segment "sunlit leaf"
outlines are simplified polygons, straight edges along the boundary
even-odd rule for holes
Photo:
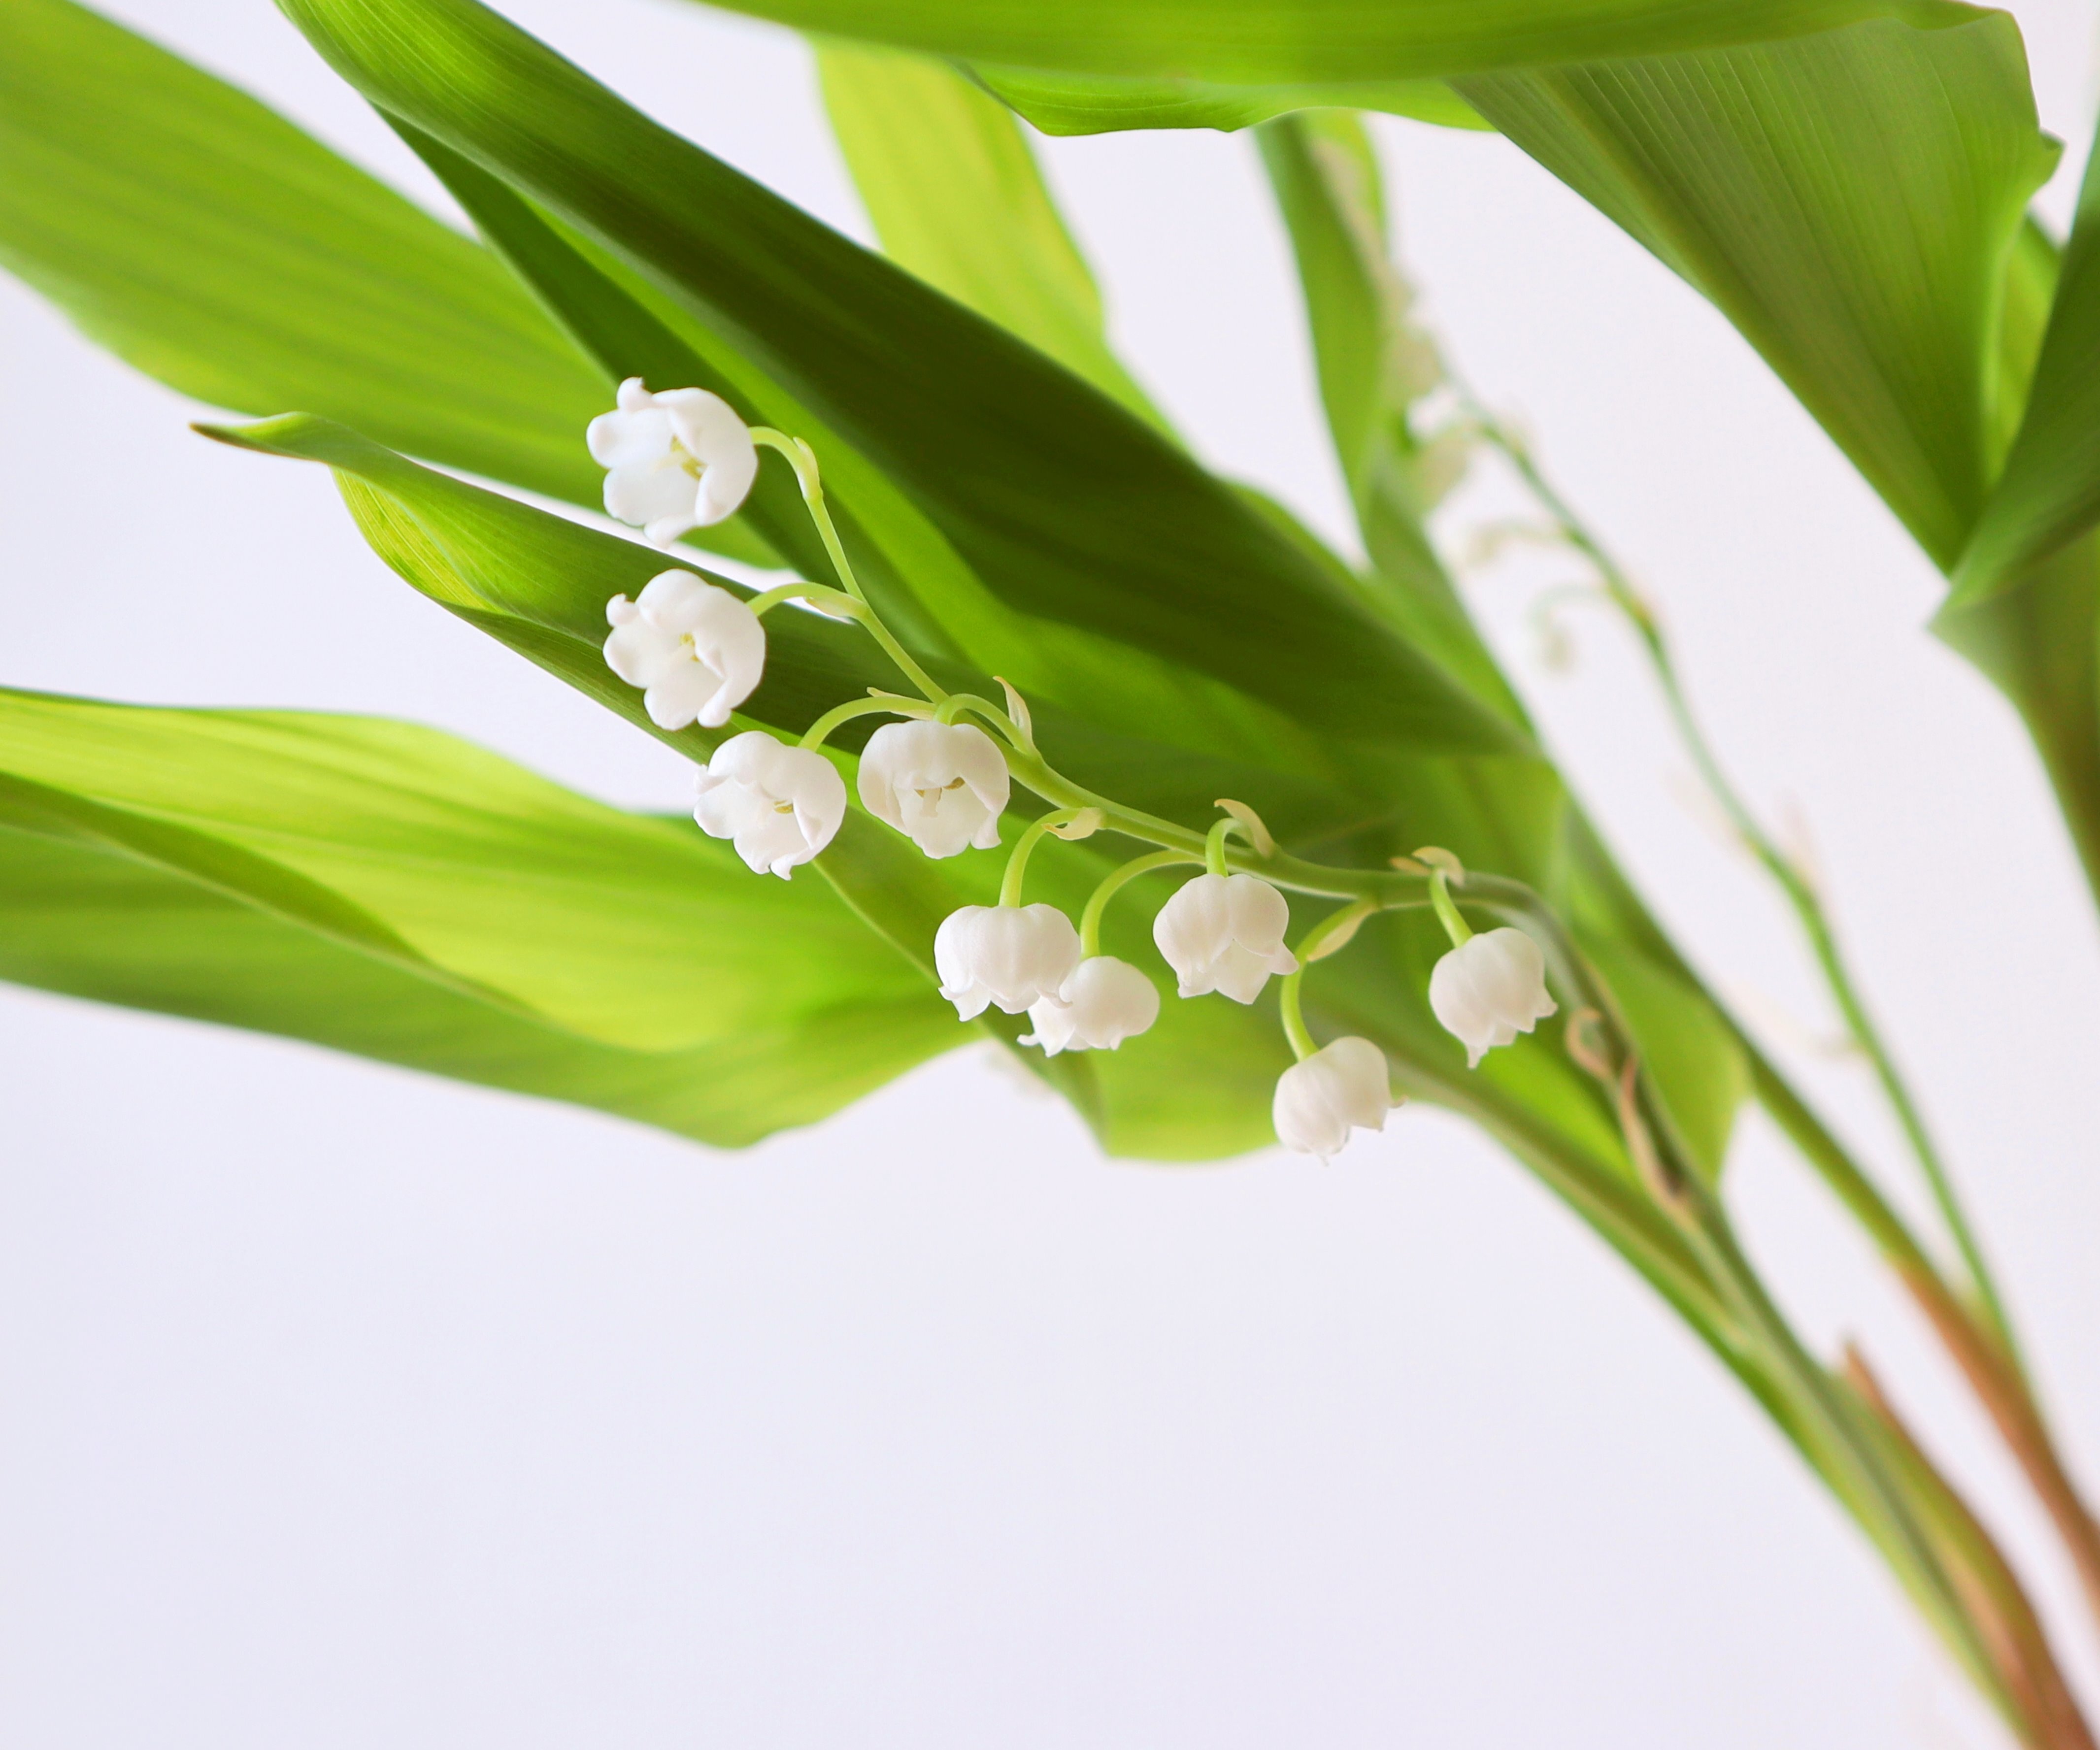
[[[1405,5],[1360,0],[1073,0],[1050,7],[1029,0],[732,0],[732,8],[810,30],[887,43],[973,62],[1035,69],[1244,85],[1382,82],[1767,40],[1878,15],[1943,15],[1954,8],[1862,0],[1408,0]]]
[[[625,814],[569,792],[472,745],[416,725],[315,713],[148,709],[7,691],[0,709],[0,976],[56,990],[291,1035],[434,1072],[603,1107],[717,1143],[738,1143],[821,1116],[959,1040],[960,1031],[913,968],[818,880],[762,880],[686,822]]]
[[[240,91],[68,0],[7,0],[0,20],[0,263],[50,298],[95,341],[171,386],[214,406],[260,414],[298,407],[346,421],[410,453],[595,505],[601,478],[579,442],[585,422],[608,404],[606,384],[492,258]]]
[[[925,58],[820,38],[814,46],[827,109],[835,135],[886,254],[912,273],[1037,347],[1162,431],[1166,423],[1109,347],[1098,289],[1044,184],[1035,156],[1011,113],[951,68]]]
[[[1491,126],[1447,85],[1435,80],[1405,80],[1384,83],[1224,85],[1187,79],[1136,79],[1070,73],[1048,73],[979,64],[968,68],[969,74],[1046,134],[1081,135],[1140,129],[1241,130],[1287,113],[1310,108],[1348,108],[1380,111],[1454,128],[1486,130]]]

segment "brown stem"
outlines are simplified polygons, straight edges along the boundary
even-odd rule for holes
[[[2094,1741],[2056,1660],[2040,1620],[2014,1571],[1986,1527],[1931,1461],[1895,1408],[1857,1347],[1846,1345],[1843,1375],[1880,1422],[1899,1457],[1934,1503],[1931,1523],[1944,1566],[1988,1645],[2005,1686],[2032,1729],[2032,1741],[2050,1750],[2094,1750]]]
[[[1988,1412],[2058,1530],[2077,1571],[2089,1607],[2100,1622],[2100,1527],[2063,1466],[2023,1378],[1991,1344],[1968,1313],[1931,1272],[1899,1265],[1903,1280]]]

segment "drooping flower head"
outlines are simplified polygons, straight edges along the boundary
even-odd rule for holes
[[[871,813],[910,836],[929,857],[946,858],[971,846],[991,849],[999,844],[999,819],[1010,796],[1010,778],[1004,756],[990,738],[973,725],[912,721],[886,724],[873,734],[861,756],[858,779],[860,798]]]
[[[710,836],[730,839],[750,869],[787,878],[793,868],[814,857],[831,842],[843,820],[848,800],[844,780],[832,763],[818,752],[783,744],[765,732],[753,730],[727,738],[698,774],[695,820]]]
[[[644,705],[652,721],[664,730],[682,729],[697,721],[708,728],[720,727],[756,688],[762,675],[766,646],[762,625],[742,599],[688,571],[673,569],[651,580],[634,601],[618,595],[607,606],[607,616],[613,629],[603,648],[608,665],[626,683],[646,689]]]
[[[1430,1003],[1438,1021],[1467,1047],[1469,1068],[1476,1066],[1488,1049],[1511,1043],[1520,1033],[1530,1033],[1538,1020],[1553,1016],[1557,1007],[1546,989],[1544,954],[1538,942],[1520,929],[1507,926],[1474,936],[1440,958],[1433,969],[1429,988]]]
[[[1063,911],[1040,902],[1024,906],[964,906],[949,915],[938,928],[933,944],[936,968],[941,979],[941,994],[954,1003],[960,1020],[973,1020],[993,1003],[1006,1013],[1019,1013],[1062,989],[1080,962],[1080,945],[1077,932]]]
[[[1178,976],[1180,994],[1186,998],[1216,991],[1242,1003],[1251,1003],[1271,975],[1286,975],[1297,970],[1298,960],[1282,943],[1289,925],[1289,906],[1278,889],[1250,873],[1221,875],[1207,873],[1189,881],[1168,900],[1154,920],[1154,941]]]
[[[1328,1159],[1346,1145],[1352,1126],[1379,1131],[1393,1105],[1386,1056],[1374,1043],[1359,1037],[1345,1035],[1285,1070],[1276,1087],[1272,1117],[1279,1139],[1287,1148]]]
[[[1056,994],[1047,994],[1028,1008],[1035,1032],[1021,1038],[1019,1043],[1039,1045],[1048,1056],[1066,1050],[1116,1049],[1125,1039],[1146,1032],[1156,1022],[1160,1009],[1159,993],[1149,978],[1131,963],[1113,956],[1096,955],[1084,958]]]
[[[650,541],[666,546],[691,528],[719,522],[737,511],[757,476],[758,456],[749,428],[727,403],[709,391],[689,387],[653,394],[635,377],[622,382],[617,393],[617,410],[593,419],[585,436],[592,457],[607,469],[604,489],[605,508],[614,518],[642,528]]]

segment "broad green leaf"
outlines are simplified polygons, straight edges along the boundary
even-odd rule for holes
[[[1223,85],[1185,79],[1136,79],[980,65],[968,68],[969,74],[1043,132],[1054,135],[1081,135],[1138,129],[1209,129],[1230,132],[1307,108],[1339,108],[1380,111],[1446,126],[1485,130],[1490,126],[1447,85],[1432,79],[1330,85]]]
[[[1447,77],[1478,71],[1765,41],[1883,15],[1940,16],[1952,8],[1860,0],[1065,0],[1052,7],[1027,0],[732,0],[732,8],[811,31],[885,43],[975,63],[1043,70],[1238,85],[1357,83]]]
[[[2042,759],[2091,888],[2100,897],[2100,536],[2089,535],[2060,547],[2027,568],[2015,583],[1974,601],[1948,600],[1931,622],[1934,633],[1976,666],[2003,691],[2019,713]]]
[[[2005,266],[2020,231],[2026,201],[2053,166],[2055,148],[2039,131],[2018,26],[2001,13],[1930,29],[1879,20],[1782,42],[1462,80],[1460,90],[1497,126],[1710,298],[1756,346],[1939,565],[1952,565],[1981,511],[1993,471],[1992,359]]]
[[[2014,583],[2027,568],[2100,522],[2100,169],[2089,160],[2071,234],[2063,250],[2038,359],[2032,364],[2031,394],[2002,474],[1955,572],[1955,602],[1974,602]],[[2007,400],[2019,408],[2024,382],[2016,382]],[[2054,254],[2044,246],[2028,255]]]
[[[0,711],[0,975],[20,982],[291,1035],[443,1074],[594,1104],[717,1143],[742,1144],[787,1124],[808,1122],[958,1041],[960,1030],[917,973],[819,882],[761,880],[686,822],[628,814],[582,798],[459,739],[410,725],[315,713],[153,709],[5,691]]]
[[[1473,625],[1427,530],[1427,515],[1455,477],[1452,436],[1441,443],[1414,429],[1415,406],[1445,381],[1434,342],[1410,320],[1413,293],[1392,262],[1379,165],[1360,120],[1347,111],[1329,111],[1286,117],[1261,127],[1256,140],[1291,240],[1309,322],[1322,403],[1372,568],[1377,599],[1413,640],[1433,652],[1480,696],[1521,725],[1524,714]]]
[[[913,497],[993,594],[1017,610],[1108,635],[1137,650],[1199,668],[1325,734],[1372,743],[1485,748],[1510,745],[1511,735],[1419,654],[1361,611],[1174,446],[1042,355],[828,229],[642,115],[488,9],[460,0],[289,0],[285,9],[346,77],[382,108],[483,165],[622,258],[748,356]]]
[[[814,46],[827,115],[864,206],[888,256],[923,280],[1022,338],[1164,432],[1166,423],[1109,347],[1098,287],[1052,201],[1034,156],[1010,112],[946,65],[917,56],[819,38]]]
[[[407,452],[580,503],[596,505],[602,479],[580,442],[586,421],[609,404],[604,380],[558,333],[495,259],[246,95],[68,0],[10,0],[0,11],[0,263],[55,302],[91,337],[148,374],[210,404],[258,414],[299,407],[349,421]]]

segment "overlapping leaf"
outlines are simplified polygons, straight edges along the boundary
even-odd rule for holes
[[[0,975],[20,982],[290,1035],[448,1075],[599,1106],[709,1141],[732,1144],[821,1116],[959,1040],[952,1019],[914,970],[820,882],[761,880],[684,822],[626,814],[567,791],[465,742],[407,724],[314,713],[148,709],[7,691],[0,709]]]
[[[1935,29],[1882,20],[1782,42],[1462,80],[1459,89],[1496,126],[1710,297],[1763,355],[1938,562],[1951,566],[1981,511],[1994,469],[1991,369],[2004,277],[2030,196],[2054,164],[2054,149],[2039,130],[2018,27],[2004,14],[1986,14]]]
[[[51,298],[95,339],[151,375],[212,405],[261,414],[296,406],[345,420],[411,453],[593,505],[599,480],[576,442],[584,421],[607,404],[605,384],[492,257],[240,92],[68,0],[11,0],[0,12],[0,263]]]
[[[2100,520],[2100,166],[2089,160],[2074,226],[2054,280],[2052,299],[2041,300],[2049,315],[2038,357],[2032,361],[2032,395],[2020,396],[2025,381],[2015,381],[2013,405],[2025,411],[2004,469],[1956,572],[1954,602],[1971,604],[2012,584],[2032,566],[2084,534]],[[2030,240],[2030,256],[2053,255],[2054,252]]]
[[[1941,15],[1952,8],[1877,0],[1067,0],[1052,7],[1030,0],[731,0],[731,7],[808,30],[884,42],[964,60],[1043,70],[1239,85],[1385,82],[1771,40],[1880,15]]]
[[[1436,80],[1405,80],[1374,83],[1226,85],[1191,79],[1130,78],[1066,72],[1052,73],[980,64],[969,67],[969,75],[1045,134],[1070,136],[1143,129],[1241,130],[1285,114],[1309,108],[1339,108],[1379,111],[1451,127],[1484,130],[1491,126],[1447,85]]]
[[[1477,748],[1507,744],[1507,736],[1428,662],[1332,589],[1327,578],[1175,447],[1049,359],[823,226],[635,111],[493,13],[462,0],[289,0],[285,9],[346,76],[377,104],[499,175],[630,264],[739,349],[914,497],[989,588],[1014,608],[1105,633],[1149,655],[1193,665],[1324,732],[1357,740]]]
[[[827,115],[858,190],[888,258],[1064,364],[1140,417],[1166,430],[1166,423],[1106,343],[1100,291],[1048,194],[1033,154],[1009,112],[951,68],[920,57],[819,38],[815,48]]]

